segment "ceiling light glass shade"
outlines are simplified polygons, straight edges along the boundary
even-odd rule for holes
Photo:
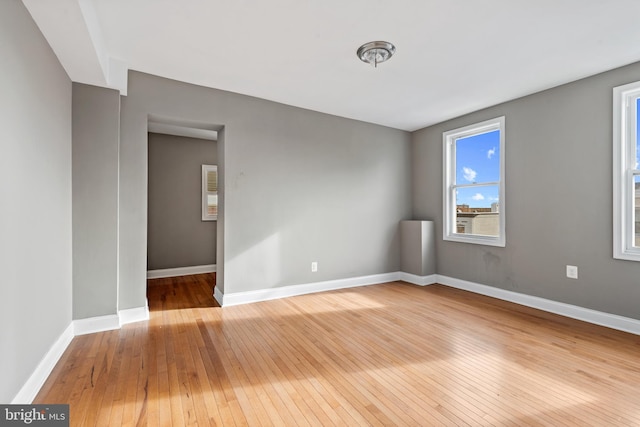
[[[373,41],[375,42],[370,42],[363,45],[357,50],[357,55],[362,61],[370,64],[375,67],[380,63],[384,62],[390,58],[394,54],[396,49],[394,45],[388,42],[382,41]]]

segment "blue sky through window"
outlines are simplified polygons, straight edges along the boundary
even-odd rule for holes
[[[500,130],[490,132],[457,139],[456,144],[456,183],[459,185],[475,183],[496,182],[500,181]],[[472,207],[490,207],[492,203],[498,202],[498,185],[467,188],[457,188],[457,204],[467,204]]]

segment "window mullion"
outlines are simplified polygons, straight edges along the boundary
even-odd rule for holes
[[[459,184],[455,184],[452,186],[454,189],[461,188],[480,187],[487,186],[497,186],[501,183],[498,181],[494,181],[496,182],[483,182],[479,183]]]

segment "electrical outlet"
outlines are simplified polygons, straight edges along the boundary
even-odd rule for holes
[[[318,268],[318,263],[316,262],[312,262],[311,265],[311,272],[317,272]]]
[[[578,268],[577,266],[567,265],[566,268],[566,274],[567,278],[578,279]]]

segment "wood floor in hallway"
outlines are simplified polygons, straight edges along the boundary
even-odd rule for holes
[[[75,337],[33,403],[69,403],[72,426],[180,426],[185,425],[214,426],[368,426],[640,426],[640,337],[439,285],[420,287],[399,282],[326,292],[221,309],[211,297],[215,274],[151,280],[148,287],[151,320],[125,325],[123,329]]]

